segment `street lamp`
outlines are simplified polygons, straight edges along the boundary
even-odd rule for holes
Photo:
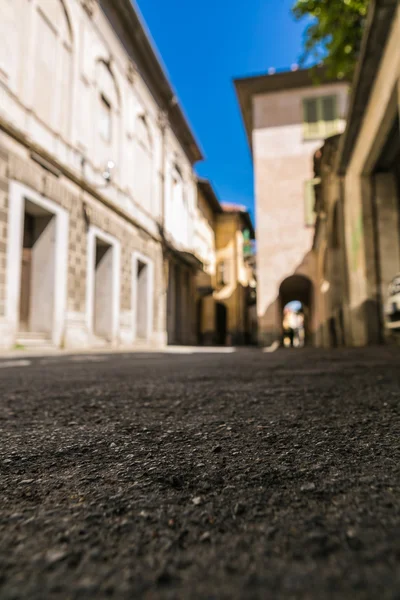
[[[104,180],[104,184],[97,185],[90,183],[91,187],[99,190],[106,189],[112,182],[112,174],[115,167],[114,161],[108,160],[102,174]],[[87,203],[85,202],[82,188],[81,192],[82,196],[82,206],[84,218],[87,227],[89,226],[90,220],[91,210]],[[86,161],[84,157],[83,157],[81,162],[82,166],[82,179],[85,180],[85,165]]]

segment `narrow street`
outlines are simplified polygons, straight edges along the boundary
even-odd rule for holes
[[[0,598],[39,600],[65,598],[278,599],[283,598],[398,599],[400,595],[399,406],[400,382],[399,351],[387,348],[337,351],[307,350],[265,354],[253,349],[230,354],[167,355],[147,354],[36,358],[14,367],[0,361],[0,493]]]

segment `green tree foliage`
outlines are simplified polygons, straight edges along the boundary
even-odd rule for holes
[[[368,8],[369,0],[297,0],[292,10],[294,15],[297,20],[308,18],[310,22],[305,31],[304,53],[301,59],[302,63],[311,58],[317,63],[322,63],[326,66],[328,76],[340,78],[352,78],[360,49],[364,23]]]

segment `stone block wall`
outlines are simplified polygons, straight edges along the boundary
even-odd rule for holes
[[[81,332],[86,326],[87,257],[88,237],[88,226],[93,225],[115,238],[121,244],[120,305],[121,343],[128,343],[129,335],[123,336],[122,330],[130,331],[133,316],[132,309],[132,255],[135,250],[152,260],[154,273],[153,322],[154,339],[163,340],[165,336],[162,330],[165,308],[159,305],[164,301],[162,267],[162,248],[159,242],[97,198],[89,194],[64,176],[57,177],[33,161],[27,153],[10,151],[0,145],[0,319],[5,316],[7,232],[8,210],[8,192],[10,180],[22,183],[31,189],[63,207],[69,214],[68,245],[67,302],[65,319],[67,331],[64,342],[67,347],[71,345],[77,347],[90,344],[86,333]]]

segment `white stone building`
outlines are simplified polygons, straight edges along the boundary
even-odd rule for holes
[[[197,181],[192,166],[203,157],[143,22],[130,0],[0,0],[0,348],[42,343],[69,348],[93,347],[98,345],[161,346],[167,342],[188,344],[195,338],[195,277],[202,264],[194,249],[197,214]]]

